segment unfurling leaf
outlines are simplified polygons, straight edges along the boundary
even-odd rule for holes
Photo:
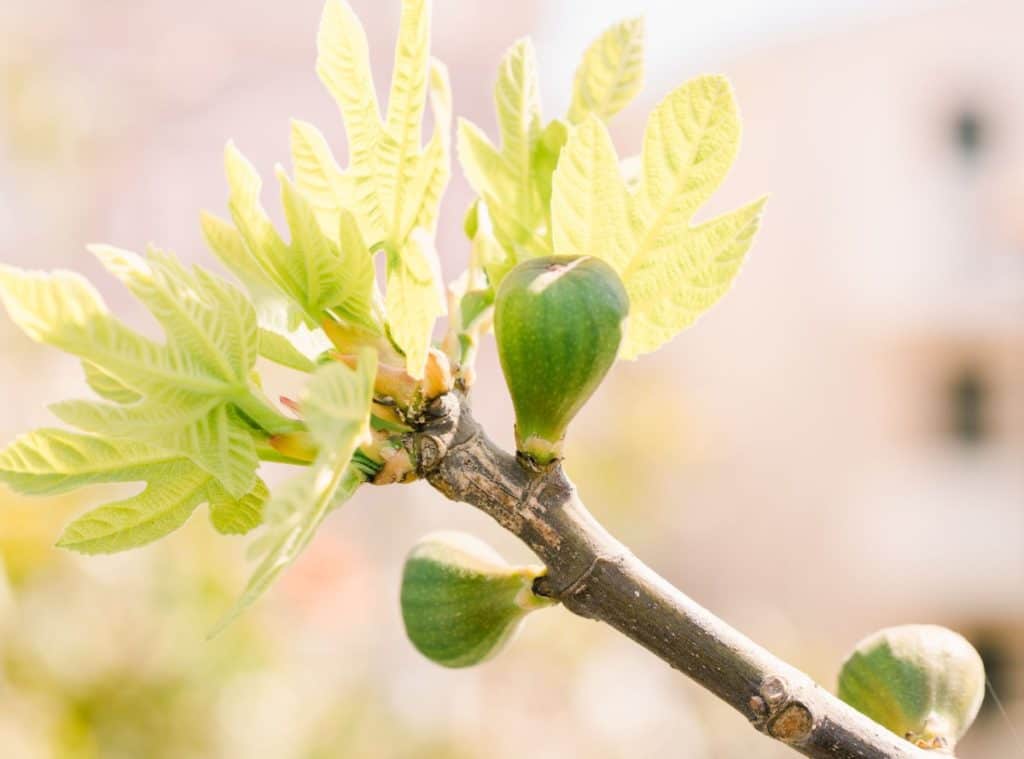
[[[587,49],[577,70],[574,82],[572,103],[567,117],[574,123],[582,122],[588,114],[593,114],[605,122],[625,107],[642,89],[644,81],[644,21],[638,18],[623,21],[611,26]]]
[[[552,195],[552,215],[554,248],[562,255],[590,255],[603,259],[619,272],[628,262],[632,245],[628,214],[627,192],[619,172],[618,161],[611,139],[602,123],[594,116],[589,116],[574,132],[563,149],[554,175]]]
[[[558,252],[587,253],[604,258],[620,273],[630,298],[629,328],[620,354],[628,360],[657,349],[689,325],[728,291],[757,230],[764,199],[694,227],[691,219],[723,180],[738,150],[740,130],[736,107],[728,81],[719,76],[700,76],[672,92],[654,110],[646,128],[639,177],[634,190],[626,187],[614,149],[602,124],[592,114],[575,127],[563,149],[555,175],[552,197],[552,224]]]
[[[319,447],[319,453],[307,470],[278,488],[263,508],[267,533],[260,538],[263,554],[238,602],[216,627],[213,634],[219,632],[255,601],[304,550],[329,512],[349,498],[365,478],[350,462],[357,448],[369,435],[374,378],[376,374],[376,354],[370,350],[361,352],[355,369],[339,363],[331,363],[320,367],[310,379],[301,402],[301,408],[311,436]]]
[[[99,258],[150,308],[167,333],[167,344],[154,343],[123,325],[108,312],[99,296],[85,280],[66,271],[48,274],[23,272],[11,267],[0,267],[0,296],[14,320],[31,337],[82,358],[93,385],[99,381],[104,397],[115,395],[115,402],[65,401],[52,407],[63,420],[91,433],[153,444],[184,457],[220,481],[233,497],[242,497],[253,485],[257,463],[251,429],[235,412],[233,404],[250,405],[249,376],[258,351],[258,332],[253,308],[237,289],[199,269],[187,271],[169,254],[154,251],[146,258],[108,247],[93,246]]]
[[[211,476],[180,455],[148,444],[124,440],[113,440],[57,429],[44,428],[21,436],[0,452],[0,480],[18,492],[34,495],[54,495],[88,485],[116,482],[146,482],[146,488],[137,495],[92,510],[69,524],[57,545],[84,553],[110,553],[140,546],[162,537],[181,526],[200,503],[207,501],[225,515],[248,511],[247,524],[253,526],[259,522],[259,511],[253,512],[256,502],[265,496],[266,490],[261,481],[239,501],[235,501]],[[232,519],[236,527],[241,524],[237,516]]]
[[[542,133],[541,115],[535,58],[532,43],[525,38],[516,43],[503,57],[495,90],[495,99],[502,149],[496,149],[480,129],[467,120],[460,120],[458,126],[458,147],[459,159],[469,183],[487,205],[496,238],[513,258],[513,263],[523,258],[551,252],[546,235],[547,212],[533,169],[534,154]]]
[[[442,295],[438,257],[430,236],[423,230],[417,230],[410,236],[403,254],[389,253],[387,271],[386,307],[391,337],[405,355],[406,372],[414,378],[422,378],[427,354],[430,347],[433,326],[437,318],[445,313],[445,304]]]

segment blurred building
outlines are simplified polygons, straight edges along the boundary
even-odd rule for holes
[[[661,573],[754,638],[831,686],[842,654],[856,639],[882,625],[927,620],[959,628],[981,647],[1012,721],[1024,726],[1024,51],[1018,41],[1024,8],[1017,0],[873,5],[874,18],[810,33],[796,27],[711,63],[733,79],[743,114],[745,142],[733,173],[706,211],[708,216],[770,191],[764,229],[734,290],[692,329],[656,355],[617,369],[579,421],[570,441],[571,468],[592,510]],[[232,646],[200,650],[211,616],[209,592],[176,593],[174,605],[148,598],[142,578],[169,573],[168,584],[207,586],[192,577],[174,580],[174,557],[204,555],[196,524],[159,547],[124,556],[12,572],[12,595],[4,610],[6,657],[45,674],[47,694],[5,662],[0,671],[0,731],[16,759],[51,756],[41,744],[60,697],[82,731],[89,727],[81,680],[29,647],[39,630],[83,630],[74,656],[107,661],[114,635],[102,612],[83,623],[76,610],[144,599],[142,630],[160,631],[165,668],[185,673],[153,690],[191,693],[204,676],[229,688],[209,717],[206,756],[287,758],[522,757],[524,735],[545,735],[531,757],[787,757],[789,753],[751,732],[736,715],[610,631],[555,610],[536,620],[507,654],[478,671],[450,673],[421,661],[403,639],[393,601],[402,555],[420,534],[436,527],[470,528],[517,559],[525,550],[480,516],[418,486],[370,493],[331,520],[306,557],[255,614],[252,635],[267,652],[257,664],[219,668]],[[288,116],[311,120],[341,147],[341,120],[313,74],[314,34],[321,1],[151,4],[62,0],[45,8],[25,2],[0,6],[0,260],[27,266],[76,268],[95,278],[112,306],[128,318],[142,313],[83,251],[96,239],[138,249],[151,240],[209,264],[195,221],[199,208],[224,211],[222,144],[232,137],[268,178],[274,162],[286,163]],[[494,132],[491,89],[500,54],[517,36],[537,34],[542,79],[572,75],[557,41],[577,2],[436,0],[433,47],[451,69],[457,111]],[[0,438],[51,421],[44,404],[84,390],[74,361],[32,345],[0,318],[0,377],[10,402],[0,409]],[[40,529],[30,508],[0,506],[0,553],[9,567],[23,567],[24,545],[43,556],[58,527],[48,517]],[[698,72],[662,58],[646,93],[613,124],[620,155],[638,152],[645,114],[670,86]],[[381,93],[385,92],[398,4],[351,0],[366,24]],[[503,442],[511,443],[510,409],[492,352],[482,365],[477,413]],[[469,191],[459,177],[448,192],[442,243],[448,275],[456,274],[467,252],[459,230]],[[993,712],[963,745],[962,759],[1011,755],[1010,730]],[[649,23],[662,51],[672,26],[686,23],[687,8],[661,3]],[[120,757],[99,729],[67,758]],[[231,545],[229,580],[241,583],[241,550]],[[73,610],[59,601],[68,582],[76,589]],[[180,719],[197,719],[194,699],[188,698]],[[548,116],[565,105],[546,101]]]

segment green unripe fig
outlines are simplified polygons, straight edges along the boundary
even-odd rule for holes
[[[500,360],[515,410],[517,449],[542,465],[560,457],[563,437],[570,422],[598,386],[616,359],[630,305],[624,286],[615,271],[604,261],[590,256],[553,256],[529,259],[517,265],[503,279],[496,296],[494,324]]]
[[[555,601],[533,594],[532,582],[546,571],[542,566],[511,567],[487,544],[468,534],[448,531],[434,533],[422,539],[411,551],[405,562],[401,590],[401,607],[406,633],[416,648],[430,660],[447,667],[465,667],[480,663],[496,655],[516,632],[522,620],[530,611],[552,605]]]
[[[981,657],[966,639],[951,630],[933,625],[908,625],[884,629],[862,640],[844,663],[839,676],[839,698],[885,727],[922,748],[951,750],[973,722],[984,698],[986,678]]]

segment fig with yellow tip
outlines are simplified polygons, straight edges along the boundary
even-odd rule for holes
[[[554,604],[552,600],[536,595],[532,589],[533,581],[545,572],[542,566],[510,566],[489,545],[466,533],[444,531],[425,536],[411,551],[404,566],[401,590],[401,609],[407,635],[416,648],[426,657],[446,667],[466,667],[486,661],[496,655],[511,638],[528,612]]]
[[[921,748],[951,751],[976,718],[984,697],[986,678],[981,657],[966,639],[951,630],[933,625],[906,625],[884,629],[862,640],[843,664],[839,678],[839,695],[841,699],[885,727]]]
[[[551,256],[524,260],[505,276],[496,295],[494,325],[500,361],[515,410],[517,449],[542,465],[561,457],[562,441],[569,423],[595,391],[616,359],[629,309],[628,295],[616,272],[605,261],[589,256]]]

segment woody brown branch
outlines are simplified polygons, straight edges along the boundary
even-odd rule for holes
[[[755,728],[806,756],[836,759],[924,759],[929,755],[846,705],[799,670],[792,667],[726,624],[648,568],[590,515],[559,465],[537,470],[496,446],[473,418],[466,397],[451,392],[435,400],[427,410],[427,419],[414,436],[414,450],[420,475],[448,498],[475,506],[525,542],[546,565],[549,572],[534,585],[538,593],[558,600],[572,613],[609,624],[700,684],[745,716]]]

